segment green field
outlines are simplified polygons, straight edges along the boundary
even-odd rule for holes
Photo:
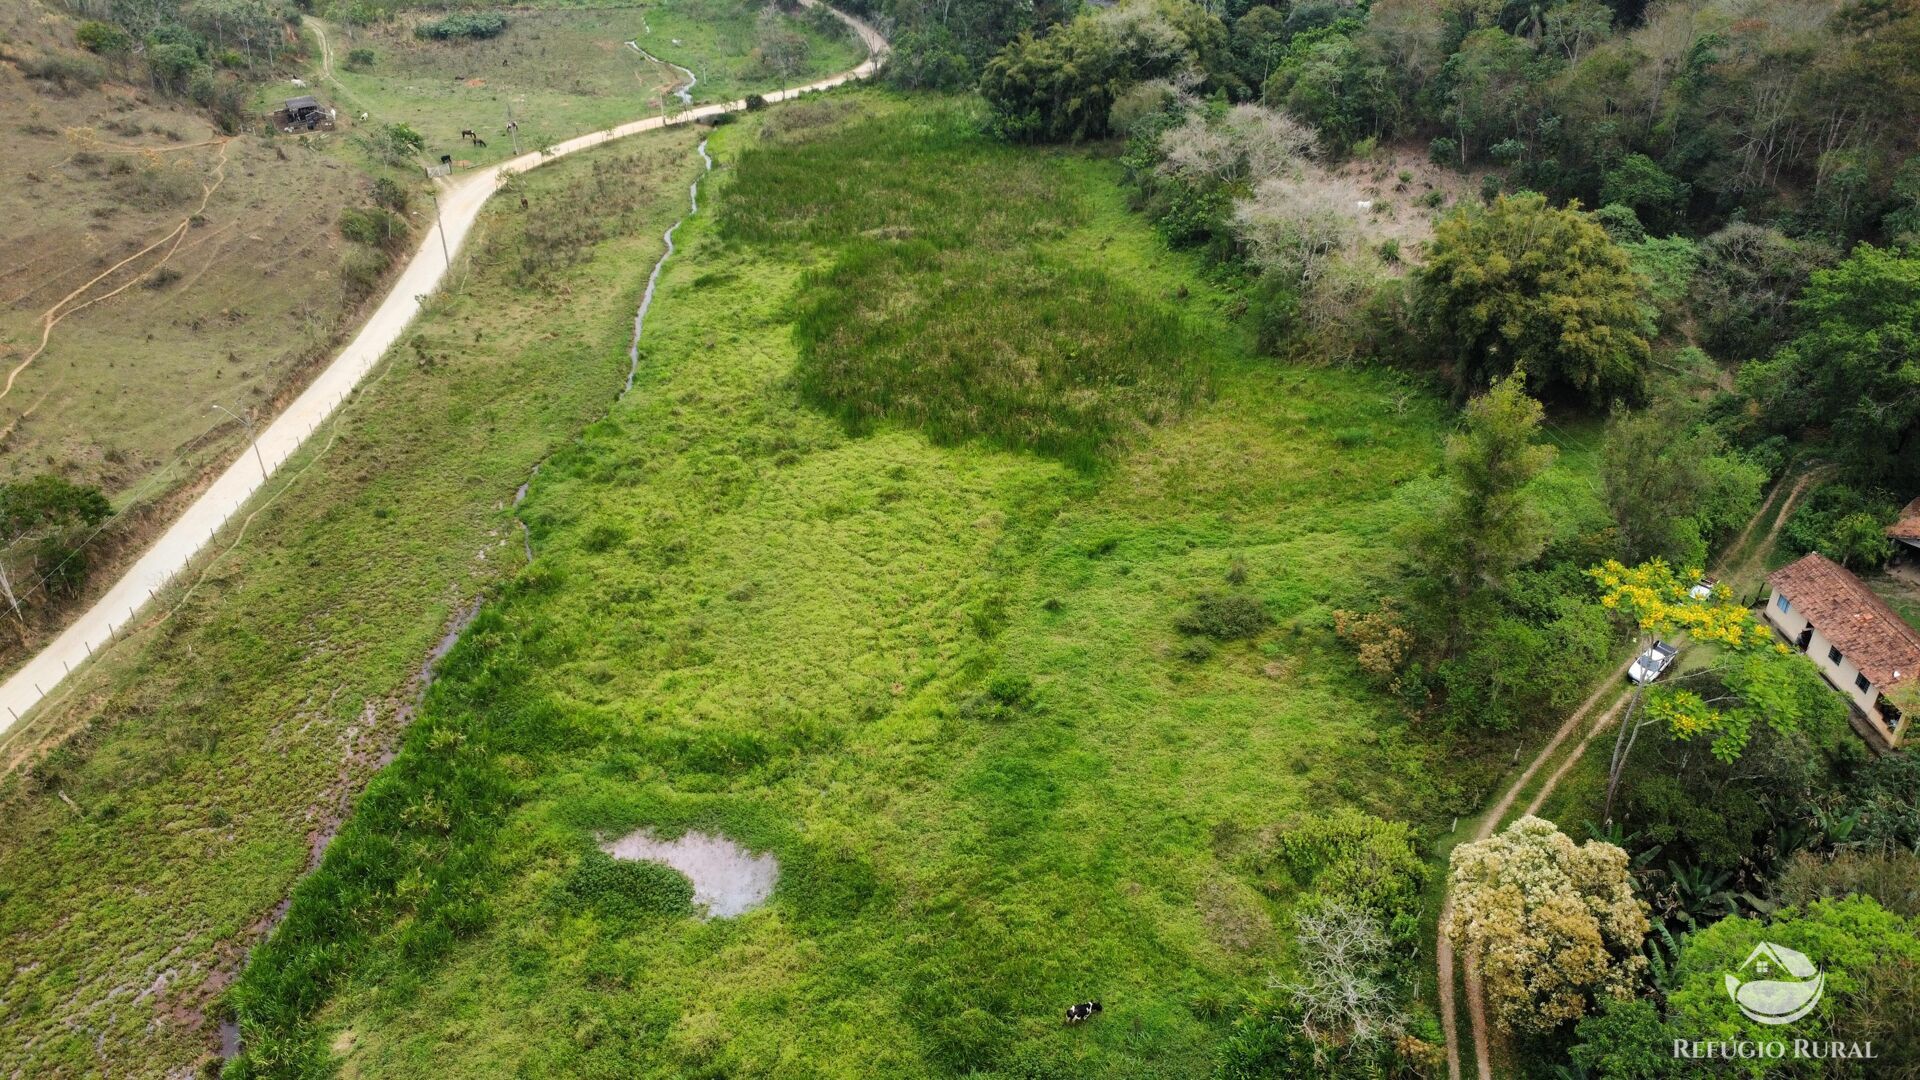
[[[1254,356],[1223,295],[1128,213],[1111,163],[995,147],[963,109],[839,94],[718,136],[715,213],[692,220],[664,280],[634,394],[544,467],[523,510],[540,558],[484,610],[450,658],[399,758],[383,772],[235,993],[253,1063],[269,1073],[327,1048],[354,1075],[1031,1075],[1194,1075],[1207,1070],[1235,1003],[1286,963],[1277,932],[1288,892],[1259,892],[1247,861],[1260,833],[1301,814],[1352,804],[1439,832],[1476,770],[1413,738],[1330,635],[1331,609],[1365,601],[1392,570],[1394,528],[1428,506],[1447,407],[1381,373],[1284,366]],[[911,386],[878,339],[795,334],[812,313],[861,306],[839,284],[873,258],[894,257],[892,310],[931,351],[977,338],[991,307],[942,299],[1003,287],[909,258],[920,236],[975,243],[1008,264],[1054,266],[1129,305],[1061,307],[1044,333],[1013,336],[991,388]],[[769,908],[732,921],[617,919],[570,902],[569,874],[596,837],[640,827],[713,829],[780,858],[784,871]],[[1197,597],[1226,591],[1256,598],[1274,622],[1254,639],[1215,645],[1174,628]],[[1160,333],[1190,344],[1171,381],[1088,366],[1062,376],[1034,364],[1090,342],[1145,362]],[[1085,406],[1116,423],[1092,459],[1020,421]],[[1591,520],[1591,483],[1563,470],[1551,486],[1569,524]],[[1102,1023],[1064,1030],[1059,1009],[1091,996],[1108,1004]],[[882,415],[835,419],[864,377]],[[974,435],[929,424],[974,402]]]
[[[662,60],[691,69],[699,79],[691,91],[695,103],[728,101],[781,86],[781,76],[754,63],[759,5],[745,0],[669,0],[663,3],[622,7],[509,11],[506,31],[491,39],[440,41],[418,39],[414,29],[445,12],[409,13],[367,29],[327,24],[325,32],[333,50],[333,82],[323,80],[317,69],[308,82],[351,123],[364,110],[375,123],[405,122],[426,136],[429,159],[447,153],[478,166],[513,155],[505,126],[510,116],[519,123],[519,146],[523,151],[657,113],[681,107],[670,91],[685,80],[680,73],[644,58],[631,42]],[[789,81],[798,84],[852,68],[864,58],[864,48],[840,23],[818,24],[806,17],[785,17],[782,22],[809,40],[808,57]],[[364,68],[347,62],[352,49],[371,49],[374,62]],[[474,128],[489,144],[478,148],[459,139],[460,130]],[[277,89],[262,99],[263,107],[283,91]]]

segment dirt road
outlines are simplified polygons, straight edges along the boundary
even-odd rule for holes
[[[1536,774],[1601,702],[1612,696],[1612,704],[1602,712],[1529,801],[1524,813],[1537,814],[1560,782],[1579,761],[1594,738],[1613,723],[1626,699],[1622,682],[1631,660],[1605,677],[1590,697],[1569,717],[1500,798],[1479,820],[1471,840],[1480,841],[1490,837]],[[1801,475],[1790,485],[1782,478],[1732,545],[1727,548],[1721,565],[1715,568],[1715,577],[1744,589],[1732,579],[1758,572],[1802,494],[1827,471],[1816,468]],[[1461,1080],[1461,1067],[1453,978],[1453,951],[1445,929],[1451,910],[1451,895],[1446,895],[1442,902],[1435,953],[1440,1017],[1446,1043],[1449,1080]],[[1482,990],[1476,965],[1470,957],[1463,965],[1469,1024],[1474,1043],[1476,1071],[1481,1080],[1492,1080],[1491,1048]],[[1773,524],[1763,540],[1749,552],[1745,546],[1755,527],[1771,515]]]
[[[0,739],[17,734],[23,719],[70,674],[140,625],[141,615],[226,525],[330,416],[395,343],[448,272],[449,252],[460,249],[485,203],[504,177],[536,168],[550,160],[629,136],[746,107],[744,100],[689,109],[668,120],[655,116],[581,136],[441,183],[439,222],[427,232],[392,288],[352,340],[288,408],[258,433],[257,454],[245,450],[93,605],[0,686]],[[866,77],[874,72],[888,49],[885,40],[868,24],[835,10],[869,48],[869,58],[853,70],[787,91],[763,95],[770,104]]]

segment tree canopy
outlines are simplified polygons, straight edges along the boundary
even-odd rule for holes
[[[1756,397],[1776,427],[1829,427],[1834,447],[1858,473],[1880,480],[1920,485],[1920,255],[1862,244],[1837,266],[1812,272],[1809,285],[1795,307],[1804,329],[1769,360],[1745,367],[1740,383]]]
[[[1575,205],[1557,209],[1539,194],[1499,196],[1488,208],[1463,208],[1438,222],[1425,265],[1416,274],[1416,306],[1428,329],[1433,350],[1451,366],[1457,392],[1466,393],[1516,371],[1526,373],[1537,392],[1567,395],[1597,404],[1640,395],[1649,359],[1646,318],[1639,300],[1639,283],[1623,251]]]
[[[1115,100],[1133,84],[1150,79],[1178,76],[1195,84],[1204,80],[1206,72],[1226,69],[1228,38],[1224,24],[1187,0],[1127,0],[1117,7],[1092,10],[1043,35],[1024,34],[986,65],[979,88],[993,110],[995,127],[1010,140],[1043,142],[1102,138],[1110,134],[1110,111]]]
[[[1594,839],[1578,846],[1551,823],[1529,814],[1487,840],[1459,845],[1452,851],[1450,871],[1454,905],[1446,931],[1463,953],[1478,960],[1495,1022],[1509,1031],[1545,1033],[1586,1014],[1599,999],[1633,997],[1648,968],[1639,950],[1650,926],[1645,905],[1634,896],[1625,850]]]

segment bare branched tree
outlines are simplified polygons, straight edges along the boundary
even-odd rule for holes
[[[1263,270],[1290,275],[1305,285],[1319,273],[1328,258],[1347,247],[1351,224],[1343,199],[1323,187],[1299,185],[1275,179],[1261,180],[1250,197],[1235,203],[1235,225],[1239,240],[1247,246],[1252,262]]]
[[[1302,1028],[1318,1042],[1328,1046],[1358,1047],[1397,1037],[1405,1031],[1405,1021],[1380,973],[1391,946],[1378,918],[1362,908],[1333,900],[1297,917],[1295,942],[1299,957],[1300,979],[1279,984],[1301,1008]]]
[[[1312,127],[1297,120],[1282,110],[1249,103],[1232,107],[1223,123],[1243,161],[1246,174],[1255,181],[1295,176],[1306,163],[1315,159],[1319,152],[1317,134]]]
[[[1163,160],[1160,167],[1163,174],[1192,181],[1224,181],[1238,178],[1242,169],[1242,154],[1226,130],[1208,122],[1205,116],[1191,113],[1182,124],[1167,131],[1161,138]]]

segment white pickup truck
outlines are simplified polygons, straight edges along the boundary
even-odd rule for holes
[[[1634,660],[1628,671],[1628,678],[1633,682],[1639,684],[1651,683],[1662,675],[1672,663],[1678,652],[1678,648],[1662,641],[1655,640],[1650,647]]]

